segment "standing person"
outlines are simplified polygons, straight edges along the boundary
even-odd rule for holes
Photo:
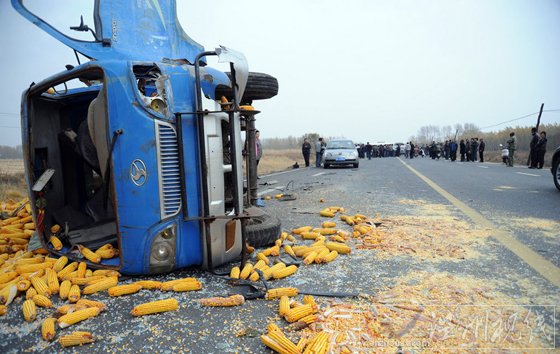
[[[413,159],[415,155],[415,146],[411,140],[410,142],[410,159]]]
[[[530,158],[530,164],[529,169],[533,169],[537,167],[537,145],[539,141],[539,136],[537,133],[537,128],[533,128],[532,127],[531,132],[532,137],[530,143],[530,154],[529,152]]]
[[[507,147],[504,147],[501,151],[501,155],[503,163],[507,166],[508,166],[508,159],[509,151]],[[502,144],[499,145],[502,147]]]
[[[471,160],[472,162],[476,162],[477,160],[478,149],[478,145],[477,138],[472,138],[471,141]]]
[[[453,163],[456,159],[457,155],[457,144],[455,140],[452,140],[449,144],[450,154],[450,158]]]
[[[484,157],[485,143],[481,137],[479,147],[478,146],[479,155],[479,159],[482,164],[484,161]]]
[[[302,145],[302,154],[304,158],[306,168],[307,166],[308,168],[310,164],[309,159],[310,159],[311,145],[309,142],[308,138],[304,138],[304,141]]]
[[[467,162],[471,161],[471,144],[469,139],[467,138],[465,142],[466,148],[466,160]]]
[[[445,140],[444,147],[444,156],[445,160],[448,160],[450,157],[450,144],[449,140]]]
[[[372,146],[368,141],[365,147],[365,150],[368,160],[371,160],[372,150]]]
[[[465,139],[461,139],[460,142],[459,146],[459,150],[461,157],[460,156],[460,161],[463,162],[465,161],[466,147],[464,140]]]
[[[257,179],[261,179],[260,178],[258,175],[258,167],[260,160],[262,157],[262,147],[260,139],[260,132],[261,131],[257,130],[255,132],[255,136],[256,156],[256,161],[257,171],[256,176],[257,174]]]
[[[508,157],[508,167],[513,167],[514,165],[514,155],[516,148],[516,141],[517,139],[515,135],[515,131],[510,133],[510,137],[511,138],[506,141],[508,149],[509,154]]]
[[[546,153],[546,148],[547,142],[546,133],[545,131],[541,131],[540,136],[539,142],[538,142],[536,147],[537,153],[537,169],[542,169],[544,164],[544,157]]]
[[[410,144],[408,141],[405,146],[405,158],[407,159],[409,158],[410,148]]]
[[[321,137],[319,137],[317,142],[315,143],[316,157],[316,167],[321,167],[322,153],[324,149],[323,146],[323,138]]]

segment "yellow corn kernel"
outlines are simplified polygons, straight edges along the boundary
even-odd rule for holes
[[[271,264],[270,263],[270,260],[268,258],[264,253],[260,252],[259,252],[256,257],[257,260],[262,260],[267,265]]]
[[[258,273],[256,272],[252,272],[250,276],[249,275],[249,280],[253,282],[254,282],[258,281],[260,277]]]
[[[246,263],[243,269],[240,273],[239,278],[242,279],[247,279],[253,270],[253,265],[250,263]]]
[[[335,228],[337,226],[335,222],[330,221],[326,221],[322,223],[322,228]]]
[[[310,226],[302,226],[304,227],[297,228],[292,230],[292,233],[295,234],[302,234],[303,232],[307,232],[311,230],[313,228]]]
[[[99,308],[100,312],[106,310],[107,308],[108,307],[104,304],[98,301],[96,301],[85,299],[80,299],[76,304],[76,305],[81,306],[91,307],[95,307]]]
[[[273,272],[277,271],[277,270],[285,268],[286,266],[284,263],[280,262],[263,271],[263,277],[265,280],[269,280],[272,276]]]
[[[307,255],[303,261],[304,264],[308,265],[314,262],[314,261],[318,254],[316,251],[313,251]]]
[[[56,319],[51,317],[49,317],[43,321],[41,328],[42,338],[46,341],[51,341],[55,336],[55,327]]]
[[[282,295],[280,299],[279,310],[279,314],[280,316],[284,316],[286,312],[290,309],[289,301],[289,297],[285,295]]]
[[[240,273],[240,268],[237,266],[236,266],[232,268],[230,272],[230,277],[234,279],[239,279]]]
[[[275,279],[281,279],[289,276],[292,275],[297,272],[298,268],[296,265],[290,265],[290,266],[277,270],[272,273],[272,277]]]
[[[46,269],[47,283],[48,287],[52,294],[57,294],[59,291],[59,286],[60,288],[58,277],[56,272],[52,269]]]
[[[262,270],[267,266],[265,262],[262,260],[260,260],[256,262],[253,268],[253,269],[257,269]]]
[[[82,246],[79,246],[80,253],[87,259],[93,263],[100,263],[101,261],[101,256],[95,253],[86,247]]]
[[[77,277],[81,278],[85,277],[85,275],[87,268],[87,264],[84,262],[80,262],[77,269]]]
[[[151,314],[164,312],[177,310],[179,306],[177,299],[169,298],[171,299],[160,300],[146,303],[135,306],[131,312],[132,316],[139,316]]]
[[[62,300],[66,300],[68,298],[72,285],[71,281],[67,280],[66,280],[62,282],[59,289],[59,296]]]
[[[108,289],[108,291],[109,295],[114,297],[119,296],[132,294],[137,292],[141,290],[142,288],[140,285],[136,284],[127,284],[125,285],[115,286]]]
[[[36,318],[36,306],[34,301],[32,300],[27,300],[23,303],[22,308],[24,318],[27,322],[31,322],[35,320]]]
[[[58,275],[59,279],[63,279],[64,276],[76,270],[78,266],[78,262],[72,262],[64,267],[63,269],[58,272]]]
[[[91,285],[86,286],[83,290],[83,294],[86,295],[106,290],[118,284],[118,278],[114,277],[108,277],[110,278],[103,279]]]
[[[63,245],[59,238],[53,235],[52,235],[49,240],[49,241],[53,247],[54,250],[58,251],[62,249],[63,247]]]
[[[26,291],[30,288],[31,282],[28,280],[24,280],[26,279],[18,281],[17,285],[17,289],[20,291]]]
[[[298,290],[297,288],[289,287],[282,287],[284,288],[279,288],[269,289],[265,295],[265,299],[270,300],[280,298],[283,296],[292,297],[298,295]]]
[[[292,257],[296,257],[296,256],[291,246],[289,245],[285,245],[284,248],[285,253],[286,253],[292,256]]]
[[[327,242],[326,245],[326,247],[332,251],[336,251],[340,254],[347,254],[351,253],[351,251],[350,247],[344,244],[339,243],[335,242]]]
[[[78,285],[72,285],[69,292],[68,297],[69,302],[73,303],[77,302],[80,298],[81,296],[80,289]]]
[[[33,297],[32,299],[36,306],[43,307],[53,307],[53,305],[50,299],[43,295],[38,294],[34,296]]]
[[[146,280],[142,281],[137,281],[133,284],[141,285],[142,289],[150,289],[148,290],[155,289],[160,290],[162,286],[162,282],[158,281],[149,280]]]
[[[37,292],[38,294],[43,295],[49,297],[52,295],[50,290],[49,290],[48,286],[44,280],[40,277],[36,276],[30,278],[31,283]]]
[[[26,292],[26,300],[30,300],[34,297],[33,296],[37,295],[37,291],[32,287],[30,287]]]
[[[168,281],[162,283],[161,290],[165,291],[169,291],[173,290],[173,286],[180,283],[187,282],[197,282],[199,281],[195,278],[190,277],[188,278],[182,278],[174,280]]]
[[[201,299],[198,300],[202,306],[217,307],[224,307],[237,306],[241,305],[246,301],[242,295],[237,294],[227,297],[216,297]]]
[[[292,308],[291,309],[287,311],[286,315],[284,316],[287,321],[291,323],[297,321],[302,318],[309,315],[313,314],[317,312],[317,306],[313,304],[305,304],[307,305],[303,305]]]
[[[94,317],[98,315],[100,311],[100,309],[96,307],[90,307],[83,309],[79,310],[69,313],[58,318],[57,322],[60,328],[65,328],[85,320],[89,318]]]
[[[201,283],[197,281],[195,282],[183,282],[175,284],[172,289],[173,291],[178,292],[196,291],[201,289],[202,287]]]
[[[299,235],[304,239],[309,239],[314,240],[318,237],[322,235],[321,234],[317,232],[310,231],[308,232],[304,232]]]
[[[89,332],[77,331],[67,335],[59,337],[59,342],[63,347],[67,347],[92,343],[95,341],[94,337]]]

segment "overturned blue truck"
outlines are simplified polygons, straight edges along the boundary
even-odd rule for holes
[[[119,256],[88,266],[118,270],[126,274],[155,274],[191,266],[198,266],[210,269],[239,258],[244,262],[246,242],[259,246],[275,240],[280,232],[280,220],[252,206],[256,198],[256,179],[254,153],[255,111],[250,106],[255,99],[267,99],[277,95],[278,81],[270,75],[249,72],[244,54],[222,47],[209,52],[186,35],[177,19],[175,0],[140,2],[96,0],[93,11],[94,28],[82,23],[70,29],[92,33],[92,41],[79,40],[64,34],[27,9],[22,0],[12,0],[12,6],[28,20],[76,52],[77,65],[67,65],[63,71],[32,85],[23,93],[21,106],[25,172],[34,219],[42,245],[55,254],[82,261],[78,246],[94,249],[109,243],[119,249]],[[55,250],[49,241],[53,224],[61,226],[62,249]],[[229,73],[213,69],[207,63],[208,56],[216,56],[219,62],[229,63]],[[245,141],[247,164],[243,171],[243,154]],[[77,52],[90,60],[80,64]]]

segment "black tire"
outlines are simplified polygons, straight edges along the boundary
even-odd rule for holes
[[[259,248],[274,244],[281,234],[281,221],[275,216],[264,213],[263,215],[252,217],[254,218],[249,219],[248,223],[245,229],[246,233],[246,239],[249,245]]]
[[[359,166],[358,162],[357,164],[356,162],[354,165],[353,163],[353,168],[358,168]]]
[[[260,100],[272,98],[278,94],[278,82],[276,78],[270,75],[262,73],[249,72],[249,74],[246,88],[240,104],[251,104],[253,100]],[[218,86],[215,93],[217,98],[224,96],[230,101],[233,97],[233,91],[228,87],[222,86]],[[231,75],[228,71],[227,75],[231,78]]]
[[[554,183],[557,189],[560,191],[560,159],[558,159],[555,163],[553,167],[552,166],[552,171]]]

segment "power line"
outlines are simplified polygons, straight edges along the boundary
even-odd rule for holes
[[[21,129],[21,127],[13,126],[0,126],[0,128],[12,128]]]
[[[533,116],[539,113],[538,111],[536,112],[519,117],[506,121],[493,125],[488,126],[480,128],[481,129],[485,129],[495,127],[508,123],[523,119]],[[552,109],[548,110],[543,110],[543,112],[555,112],[560,111],[560,109]]]

